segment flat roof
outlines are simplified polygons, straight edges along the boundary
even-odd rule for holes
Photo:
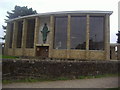
[[[41,16],[53,15],[57,15],[68,14],[109,14],[110,15],[114,12],[112,11],[92,11],[88,10],[90,11],[65,11],[53,12],[41,13],[30,15],[17,17],[17,18],[7,20],[6,23],[9,22],[20,19],[32,17]]]

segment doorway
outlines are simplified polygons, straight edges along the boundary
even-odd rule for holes
[[[36,56],[42,57],[45,58],[49,56],[49,46],[37,46],[36,49]]]

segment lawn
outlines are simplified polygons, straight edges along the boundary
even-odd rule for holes
[[[8,56],[0,55],[0,58],[5,59],[15,59],[19,57],[15,56]]]

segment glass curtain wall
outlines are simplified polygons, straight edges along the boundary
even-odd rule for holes
[[[86,16],[71,16],[71,22],[69,23],[71,23],[70,27],[71,25],[70,36],[70,43],[71,49],[75,49],[86,50],[86,34],[87,20]],[[90,29],[89,40],[89,50],[104,50],[104,16],[90,16],[89,25]],[[67,31],[68,17],[55,17],[55,31],[54,36],[55,34],[54,43],[54,49],[67,49],[67,33],[68,33]]]
[[[26,44],[26,48],[33,48],[34,46],[34,38],[35,24],[35,19],[30,19],[28,20],[27,29],[27,37]]]
[[[86,17],[82,16],[73,16],[75,17],[71,17],[71,35],[70,33],[71,37],[70,35],[71,39],[71,49],[81,49],[85,50],[86,46]]]
[[[10,23],[10,33],[8,34],[10,34],[9,47],[10,48],[12,48],[13,36],[13,30],[14,24],[12,23]]]
[[[22,40],[22,33],[23,25],[23,21],[19,21],[18,23],[18,27],[17,38],[17,48],[21,48]]]
[[[54,35],[55,33],[54,44],[54,49],[67,49],[67,26],[68,18],[66,17],[55,17],[55,31]]]
[[[89,47],[90,50],[103,50],[104,48],[104,17],[100,16],[91,16],[90,19],[90,34]]]

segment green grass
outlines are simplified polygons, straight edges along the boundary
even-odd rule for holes
[[[70,78],[64,77],[59,77],[54,80],[70,80]]]
[[[91,76],[80,76],[76,79],[87,79],[96,78],[109,77],[116,76],[120,76],[120,74],[105,74],[101,75]]]
[[[36,79],[30,78],[26,78],[24,79],[12,80],[3,80],[2,83],[5,84],[13,83],[16,82],[14,83],[21,82],[37,82],[42,81],[40,82],[45,81],[49,81],[46,79]]]
[[[120,90],[120,87],[116,88],[109,88],[105,90]]]
[[[112,76],[119,76],[120,74],[105,74],[103,75],[96,75],[95,78],[107,77]]]
[[[15,59],[19,57],[15,56],[8,56],[0,55],[0,58],[5,59]]]
[[[57,78],[37,78],[39,79],[28,78],[17,80],[3,80],[2,82],[3,84],[7,84],[17,82],[15,83],[20,82],[40,82],[47,81],[51,81],[64,80],[70,80],[70,78],[63,77],[59,77]]]
[[[65,80],[72,80],[72,78],[64,77],[59,77],[55,78],[35,78],[37,79],[33,78],[28,78],[17,80],[3,80],[2,82],[3,84],[7,84],[17,82],[39,82],[48,81],[52,81]],[[104,74],[104,75],[90,76],[80,76],[77,78],[75,79],[86,79],[99,78],[105,77],[118,76],[118,74]],[[111,88],[111,90],[112,90],[112,89]],[[117,90],[117,89],[116,88],[116,90]]]
[[[85,79],[87,77],[85,76],[79,76],[78,79]]]
[[[7,80],[3,80],[2,83],[4,84],[8,84],[13,82],[14,81]]]

